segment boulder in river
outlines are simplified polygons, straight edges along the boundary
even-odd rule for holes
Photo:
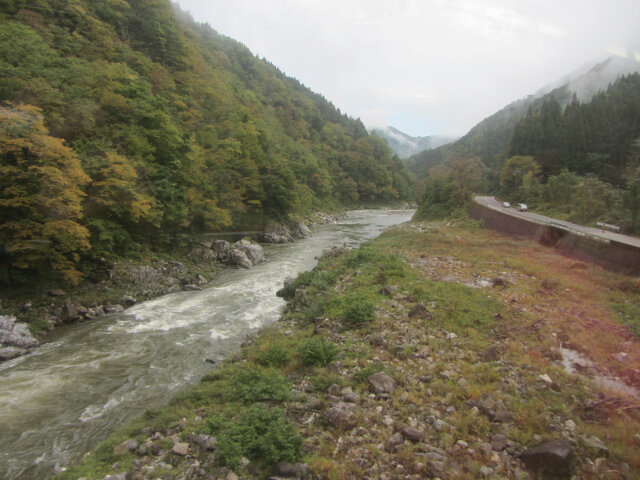
[[[290,242],[294,240],[290,230],[287,226],[279,223],[273,222],[269,222],[266,226],[262,238],[262,240],[266,243],[282,244]]]
[[[310,238],[312,235],[311,231],[308,226],[303,223],[299,222],[292,223],[290,228],[293,238],[297,239],[301,239]]]
[[[26,324],[16,322],[15,317],[0,316],[0,347],[16,347],[19,349],[27,350],[38,346],[38,342],[31,334]],[[7,355],[16,353],[17,351],[14,350],[5,352]]]
[[[262,247],[245,239],[243,239],[233,244],[233,248],[243,251],[252,264],[252,265],[256,265],[260,263],[264,262],[264,253]]]

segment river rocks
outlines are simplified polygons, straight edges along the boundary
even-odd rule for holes
[[[277,223],[273,222],[269,222],[266,226],[263,235],[262,240],[266,243],[282,244],[292,242],[293,238],[290,231],[288,227],[282,224]]]
[[[310,238],[312,235],[312,233],[308,226],[300,222],[295,222],[291,224],[291,233],[294,239],[301,239]]]
[[[266,243],[282,244],[292,242],[297,239],[302,239],[312,237],[311,230],[306,225],[300,222],[292,222],[291,224],[287,225],[275,222],[270,222],[266,224],[262,239]]]
[[[238,242],[234,243],[233,248],[243,251],[246,255],[252,265],[256,265],[265,261],[263,250],[261,246],[255,243],[253,243],[245,239]]]
[[[0,348],[0,361],[4,361],[13,359],[23,355],[27,353],[28,350],[12,346]]]
[[[31,334],[26,324],[16,322],[15,317],[0,316],[0,361],[8,360],[23,355],[33,348],[38,347],[38,342]]]
[[[543,443],[521,453],[519,457],[529,469],[538,471],[545,474],[563,476],[570,475],[571,471],[573,454],[573,446],[566,440],[561,439]]]
[[[227,259],[228,252],[231,247],[228,241],[222,240],[215,240],[212,245],[212,247],[216,254],[219,260],[224,261]]]
[[[255,265],[264,262],[264,255],[262,247],[245,239],[243,239],[235,243],[227,249],[225,256],[227,263],[242,268],[249,269]]]
[[[396,381],[384,373],[383,372],[379,372],[368,377],[367,379],[373,391],[377,394],[384,394],[393,392],[397,385]]]

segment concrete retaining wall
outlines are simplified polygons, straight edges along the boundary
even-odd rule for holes
[[[523,236],[533,239],[546,246],[557,249],[561,254],[573,258],[597,264],[607,269],[635,275],[640,275],[640,249],[635,247],[611,240],[606,241],[570,232],[558,227],[542,225],[523,217],[519,217],[498,211],[482,205],[474,204],[470,210],[471,217],[478,220],[482,219],[486,228],[509,234]]]

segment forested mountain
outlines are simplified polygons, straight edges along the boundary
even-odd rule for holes
[[[411,177],[383,140],[368,134],[362,123],[343,114],[328,101],[253,54],[246,47],[193,20],[166,0],[0,0],[0,249],[1,261],[29,274],[54,270],[71,280],[79,279],[79,261],[104,256],[134,255],[140,248],[170,248],[180,234],[261,225],[268,220],[332,206],[410,198]]]
[[[505,200],[527,203],[539,210],[584,224],[593,224],[599,221],[615,223],[628,232],[638,231],[640,224],[640,74],[636,73],[620,78],[603,91],[592,96],[589,101],[581,102],[575,92],[570,102],[562,104],[568,93],[568,88],[557,89],[531,103],[520,120],[514,121],[509,139],[502,154],[485,162],[478,150],[469,153],[447,152],[453,156],[439,159],[442,163],[432,167],[425,181],[422,213],[426,216],[440,215],[445,212],[462,206],[472,193],[481,191],[497,193]]]
[[[604,90],[619,77],[632,72],[640,71],[640,63],[632,60],[612,57],[586,70],[580,70],[568,75],[559,81],[544,87],[534,94],[514,102],[478,123],[464,136],[457,141],[439,148],[414,155],[406,160],[408,168],[420,178],[424,178],[432,167],[454,159],[475,157],[479,159],[488,167],[493,170],[499,169],[509,154],[510,143],[515,126],[527,113],[530,109],[537,110],[550,98],[554,98],[563,108],[572,102],[575,95],[580,102],[588,103],[595,94]],[[490,178],[495,188],[497,184],[497,175]]]
[[[458,138],[454,137],[441,135],[433,135],[422,137],[414,137],[402,132],[394,127],[389,126],[382,128],[376,128],[371,131],[384,139],[398,156],[403,159],[420,152],[437,148],[454,141]]]

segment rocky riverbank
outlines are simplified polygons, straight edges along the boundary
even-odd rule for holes
[[[24,289],[4,296],[0,301],[0,313],[5,313],[18,322],[15,327],[38,337],[60,325],[75,322],[89,321],[110,313],[119,313],[139,302],[181,290],[201,290],[223,268],[250,268],[264,261],[264,254],[261,245],[245,238],[235,242],[205,237],[191,240],[190,246],[175,252],[172,258],[152,258],[143,263],[123,260],[112,264],[104,263],[102,271],[93,282],[85,282],[78,286],[49,286],[28,291]],[[312,233],[307,224],[300,221],[283,223],[269,222],[258,239],[265,243],[286,243],[310,237]],[[37,342],[26,347],[10,342],[8,333],[2,334],[0,329],[0,361],[7,360],[24,354],[36,347]],[[303,221],[313,225],[336,222],[338,216],[318,212]]]
[[[599,373],[605,372],[632,387],[640,380],[633,368],[640,360],[640,341],[624,324],[620,305],[636,305],[640,296],[637,280],[603,271],[558,256],[536,244],[514,240],[469,225],[421,224],[396,228],[358,250],[336,249],[327,253],[313,272],[304,273],[279,292],[290,301],[281,322],[248,338],[241,351],[214,367],[197,387],[175,399],[169,407],[149,413],[101,445],[80,465],[61,475],[61,479],[234,479],[243,478],[370,479],[574,478],[639,479],[640,414],[634,392],[611,389],[591,380],[590,372],[566,369],[562,349],[579,349]]]

